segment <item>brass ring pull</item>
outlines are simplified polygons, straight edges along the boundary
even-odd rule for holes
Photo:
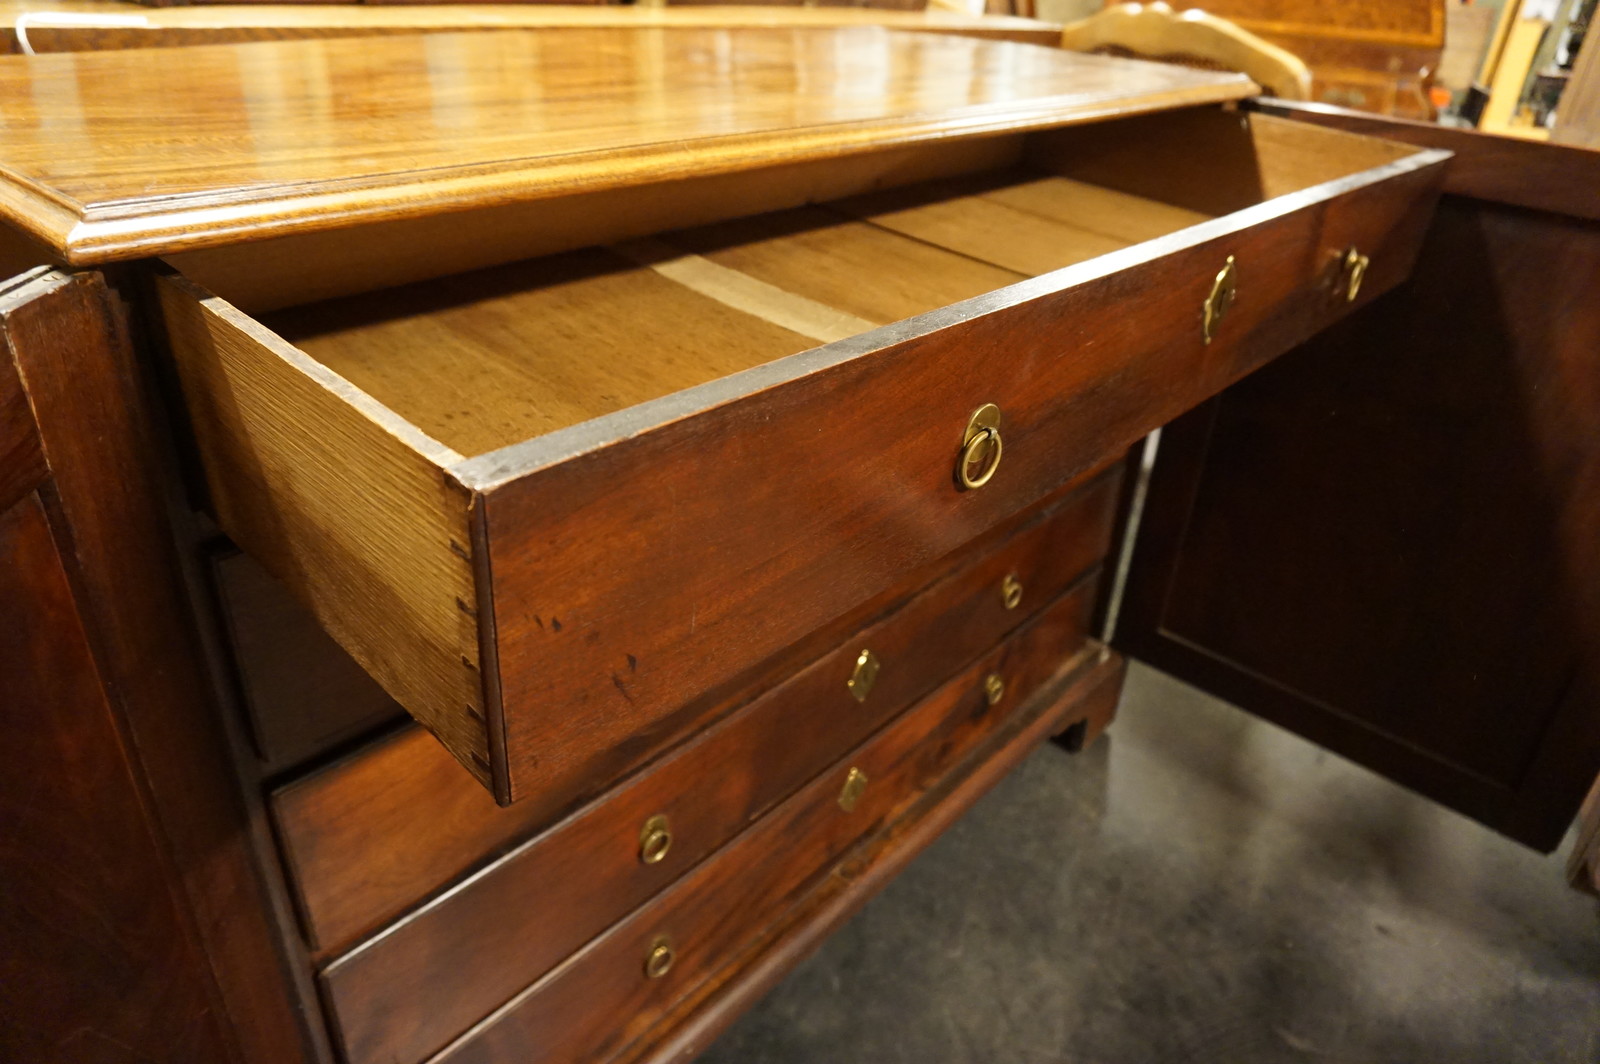
[[[648,819],[641,830],[639,856],[642,863],[646,865],[657,864],[665,858],[671,846],[673,839],[667,818],[661,814]]]
[[[998,407],[991,403],[981,407],[970,417],[957,463],[956,472],[959,485],[968,490],[980,488],[991,480],[999,465],[1003,454],[1003,442],[1000,432],[1001,415]]]
[[[675,960],[675,952],[669,939],[663,935],[655,939],[647,953],[644,968],[647,979],[659,979],[668,974]]]
[[[983,685],[987,704],[992,707],[997,705],[1003,700],[1005,693],[1005,684],[1003,678],[997,673],[991,673],[986,676]]]
[[[964,445],[959,468],[959,475],[962,486],[968,489],[975,489],[987,484],[997,470],[1003,451],[1003,442],[998,430],[986,428]],[[974,465],[984,456],[986,451],[991,452],[980,473],[976,477],[971,472]]]
[[[1014,610],[1020,605],[1023,594],[1023,586],[1014,573],[1006,576],[1003,580],[1001,586],[1001,592],[1002,602],[1006,610]]]
[[[1347,302],[1354,302],[1357,298],[1366,272],[1370,264],[1370,257],[1359,252],[1353,245],[1346,252],[1343,259],[1345,297]]]

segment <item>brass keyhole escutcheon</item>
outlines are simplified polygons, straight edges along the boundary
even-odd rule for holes
[[[956,469],[958,484],[965,489],[977,489],[988,483],[997,469],[1003,453],[1003,443],[1000,432],[1001,414],[996,404],[988,403],[973,412],[965,431]]]
[[[849,772],[838,799],[839,806],[846,812],[851,812],[855,809],[867,786],[868,778],[864,772],[858,768],[852,767]]]
[[[1020,605],[1023,594],[1023,586],[1014,573],[1006,576],[1003,580],[1001,586],[1001,592],[1002,602],[1006,610],[1014,610]]]
[[[1343,285],[1344,295],[1347,302],[1354,302],[1357,298],[1366,272],[1370,264],[1370,258],[1352,245],[1345,253],[1342,261]]]
[[[1213,340],[1218,326],[1231,309],[1237,295],[1237,274],[1234,256],[1230,255],[1217,275],[1203,308],[1203,331],[1204,341],[1207,345]]]
[[[666,857],[673,840],[668,821],[664,815],[657,815],[649,818],[641,830],[639,856],[642,863],[646,865],[652,865],[660,862]]]
[[[1005,692],[1005,684],[1003,678],[997,673],[989,673],[983,683],[985,697],[988,705],[992,707],[997,705],[1003,700]]]
[[[647,953],[644,966],[645,975],[650,979],[659,979],[668,974],[675,960],[675,952],[670,939],[665,936],[659,936],[652,943]]]
[[[858,656],[851,676],[847,682],[847,687],[850,693],[858,703],[864,703],[872,689],[880,670],[880,661],[870,649],[863,649]]]

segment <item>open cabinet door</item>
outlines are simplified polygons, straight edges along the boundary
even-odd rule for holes
[[[1454,150],[1443,200],[1411,281],[1163,430],[1151,473],[1114,639],[1123,651],[1307,737],[1533,847],[1557,846],[1600,766],[1600,153],[1290,104],[1279,113]]]

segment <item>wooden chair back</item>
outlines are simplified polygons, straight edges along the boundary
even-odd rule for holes
[[[1311,99],[1312,75],[1307,65],[1291,52],[1272,44],[1230,22],[1195,8],[1176,13],[1166,2],[1124,3],[1111,6],[1084,20],[1064,26],[1061,46],[1074,51],[1107,52],[1243,72],[1273,96],[1293,100]]]

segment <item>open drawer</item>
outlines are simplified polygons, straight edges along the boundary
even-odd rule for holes
[[[505,803],[529,795],[591,794],[698,727],[709,698],[826,625],[905,584],[940,558],[1121,454],[1127,445],[1406,277],[1433,207],[1445,155],[1226,109],[1202,108],[1020,136],[1001,168],[249,317],[177,275],[160,278],[161,303],[220,525],[299,596],[358,661]]]

